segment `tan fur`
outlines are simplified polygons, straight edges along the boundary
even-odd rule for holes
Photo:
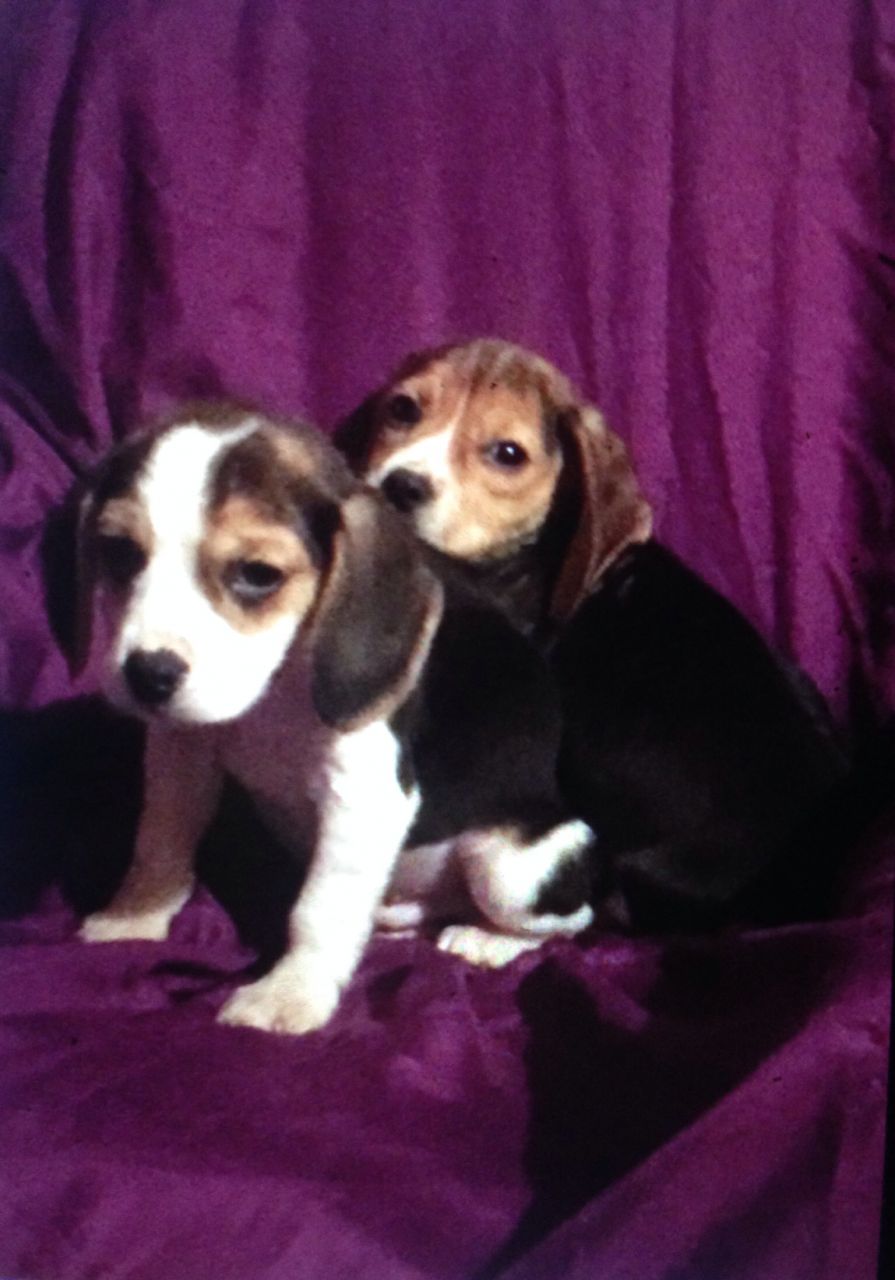
[[[319,452],[311,447],[311,443],[292,434],[284,424],[271,420],[275,425],[264,433],[271,443],[284,471],[298,477],[313,478],[319,465]]]
[[[198,559],[200,586],[220,614],[238,630],[247,633],[262,629],[280,615],[304,616],[313,603],[319,587],[319,573],[312,564],[307,548],[291,529],[269,519],[250,498],[238,496],[229,499],[210,516],[208,532],[199,550]],[[261,561],[278,569],[285,575],[283,585],[268,599],[247,607],[234,598],[227,586],[227,569],[237,561]]]
[[[112,903],[104,910],[85,918],[79,935],[88,942],[165,938],[172,918],[186,902],[194,886],[193,860],[195,847],[213,813],[219,796],[221,781],[214,754],[205,735],[155,723],[148,727],[144,755],[144,782],[143,809],[133,861]]]
[[[443,441],[438,470],[431,473],[435,496],[413,512],[417,534],[448,554],[477,561],[501,558],[537,536],[551,510],[564,465],[559,432],[571,434],[575,448],[566,447],[565,465],[575,468],[580,500],[579,522],[556,584],[553,612],[558,617],[567,617],[624,547],[651,536],[651,511],[640,491],[624,444],[609,431],[596,409],[579,399],[567,379],[544,359],[506,342],[483,340],[408,357],[391,383],[371,397],[340,429],[342,445],[357,468],[376,484],[407,457],[407,467],[427,473],[419,443]],[[498,441],[510,441],[525,449],[529,462],[517,468],[502,468],[487,456],[488,447]],[[391,419],[388,407],[397,393],[412,397],[423,411],[420,422],[409,426]]]
[[[117,537],[129,537],[139,545],[147,556],[151,554],[153,547],[153,534],[144,506],[135,495],[129,494],[111,499],[106,503],[98,514],[96,522],[96,532],[98,536]]]
[[[215,405],[192,406],[136,438],[113,458],[132,478],[104,499],[88,493],[82,505],[79,538],[84,619],[91,617],[90,597],[99,571],[95,543],[97,536],[127,537],[139,544],[148,561],[153,553],[153,529],[138,493],[142,469],[166,433],[191,424],[216,430],[241,426],[247,418],[257,429],[222,458],[222,465],[243,451],[247,454],[224,482],[217,473],[211,487],[194,564],[196,588],[227,623],[246,637],[264,631],[286,618],[302,620],[317,667],[335,670],[341,635],[333,636],[331,615],[339,614],[337,630],[347,624],[339,612],[352,600],[349,627],[386,626],[394,648],[398,641],[394,623],[374,616],[377,595],[373,584],[383,577],[382,597],[395,592],[382,606],[382,613],[402,611],[408,646],[402,664],[379,695],[360,714],[350,716],[351,728],[376,719],[401,703],[415,683],[441,615],[442,595],[435,578],[415,559],[399,518],[368,490],[362,490],[329,444],[312,432],[295,433],[288,424],[253,411]],[[319,550],[300,534],[303,491],[309,514],[331,505],[336,521],[329,563],[318,564]],[[232,586],[239,564],[255,561],[280,571],[283,581],[268,595],[248,599]],[[107,594],[118,617],[128,608],[129,584]],[[89,620],[80,628],[74,660],[81,664],[89,643]],[[196,656],[185,652],[180,655],[191,663]],[[371,633],[372,658],[378,642]]]
[[[235,628],[247,634],[263,629],[281,615],[301,616],[310,608],[320,584],[307,549],[293,530],[266,514],[261,503],[239,494],[210,512],[207,535],[199,549],[197,559],[198,585],[218,612]],[[153,549],[153,532],[146,513],[132,486],[91,511],[89,526],[80,533],[85,538],[127,536],[135,541],[149,558]],[[284,584],[272,597],[249,608],[237,601],[226,587],[226,569],[239,560],[258,560],[276,567],[287,575]],[[179,426],[197,421],[210,430],[230,430],[247,418],[260,418],[259,413],[230,402],[219,404],[198,403],[184,407],[152,432],[156,439]],[[288,425],[264,417],[267,427],[258,432],[270,441],[286,475],[311,479],[316,475],[317,460],[312,446],[289,432]]]
[[[622,440],[608,429],[601,414],[591,406],[582,406],[574,411],[572,422],[576,457],[573,464],[578,471],[581,494],[578,524],[570,542],[552,594],[550,612],[557,621],[565,621],[571,617],[583,599],[590,593],[605,571],[628,545],[645,542],[652,534],[652,510],[642,494],[627,450]]]
[[[391,386],[380,398],[382,430],[377,436],[369,458],[368,473],[377,474],[392,455],[412,441],[425,439],[447,430],[451,433],[449,459],[454,497],[451,514],[439,531],[438,545],[453,554],[471,558],[491,558],[524,541],[537,530],[550,503],[561,466],[560,452],[544,429],[544,413],[553,389],[541,365],[530,365],[512,349],[481,342],[455,360],[451,353]],[[506,439],[522,445],[533,462],[513,472],[494,465],[483,453],[492,442]],[[388,423],[387,402],[397,393],[408,394],[418,401],[425,413],[420,423],[408,430]]]

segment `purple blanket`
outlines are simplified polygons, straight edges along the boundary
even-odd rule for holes
[[[885,0],[553,0],[10,0],[0,8],[0,680],[2,958],[0,962],[0,1273],[11,1280],[464,1280],[497,1272],[513,1280],[864,1280],[873,1274],[879,1217],[891,961],[892,815],[853,843],[847,890],[836,921],[714,938],[553,944],[498,974],[474,971],[423,942],[376,940],[332,1027],[294,1042],[216,1026],[213,1010],[278,934],[290,876],[272,851],[237,846],[235,818],[209,847],[206,891],[186,908],[167,943],[87,947],[73,940],[77,915],[109,891],[127,856],[139,791],[136,733],[94,707],[95,672],[73,685],[48,627],[39,585],[43,520],[76,476],[136,419],[186,395],[235,394],[332,425],[409,349],[445,339],[494,333],[542,350],[596,398],[631,446],[665,539],[807,668],[860,740],[881,726],[895,701],[893,485],[894,233],[895,14]]]

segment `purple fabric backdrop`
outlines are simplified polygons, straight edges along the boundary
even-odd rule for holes
[[[543,350],[597,399],[632,447],[663,536],[810,670],[838,711],[864,730],[890,713],[895,697],[891,280],[895,279],[894,14],[884,0],[553,0],[326,0],[12,0],[0,8],[0,697],[8,707],[35,708],[93,687],[90,672],[73,687],[44,620],[37,563],[43,517],[80,471],[139,415],[184,394],[237,393],[332,424],[410,348],[449,338],[493,333]],[[498,976],[471,972],[422,943],[377,942],[332,1030],[293,1044],[215,1027],[210,1012],[250,956],[211,897],[190,904],[167,946],[78,947],[70,905],[30,890],[66,865],[75,901],[79,872],[126,844],[134,771],[100,753],[80,759],[80,729],[62,729],[54,712],[12,723],[33,752],[15,773],[14,836],[5,853],[24,916],[4,926],[0,985],[0,1271],[23,1280],[129,1276],[129,1280],[467,1277],[515,1236],[522,1256],[502,1255],[514,1280],[631,1276],[632,1280],[861,1280],[872,1273],[879,1199],[890,945],[891,826],[857,852],[853,887],[838,922],[692,943],[597,941],[589,950],[558,945]]]

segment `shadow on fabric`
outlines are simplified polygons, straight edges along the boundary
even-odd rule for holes
[[[647,998],[647,1028],[624,1029],[601,1017],[599,1001],[585,983],[550,962],[533,971],[520,987],[519,1006],[530,1036],[525,1059],[531,1104],[525,1168],[532,1190],[531,1202],[507,1242],[474,1279],[495,1280],[565,1221],[696,1120],[741,1081],[780,1044],[795,1035],[815,1006],[836,948],[832,939],[826,949],[808,946],[799,963],[786,951],[793,983],[781,983],[771,992],[768,962],[757,964],[734,944],[726,949],[715,942],[670,942],[659,975]],[[706,1035],[706,1022],[718,1029],[729,1018],[732,1035]],[[752,1034],[741,1034],[746,1012]]]
[[[562,1224],[713,1107],[781,1045],[794,1038],[822,1001],[826,983],[846,962],[847,943],[832,930],[809,929],[774,929],[692,937],[669,937],[663,947],[658,973],[634,999],[638,1007],[637,1026],[617,1026],[615,1008],[601,1009],[600,986],[588,969],[549,959],[526,977],[519,988],[518,1005],[529,1034],[525,1060],[529,1094],[529,1125],[525,1160],[531,1202],[509,1238],[474,1279],[496,1280]],[[895,775],[895,720],[864,742],[851,777],[836,798],[836,812],[828,815],[839,851],[837,917],[860,909],[861,886],[873,877],[870,860],[879,857],[873,828],[891,812],[892,779]],[[617,990],[617,974],[607,989]]]
[[[35,712],[0,711],[0,828],[4,835],[4,854],[0,864],[0,919],[21,917],[34,910],[45,890],[56,885],[77,915],[86,915],[109,902],[131,860],[141,801],[142,728],[138,723],[114,713],[98,698],[77,698]],[[265,833],[245,792],[228,780],[216,817],[197,854],[198,874],[234,922],[241,941],[259,954],[259,966],[269,965],[285,948],[288,911],[298,892],[302,872],[296,862]]]

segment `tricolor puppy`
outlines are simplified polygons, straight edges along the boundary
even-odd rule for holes
[[[221,1020],[296,1034],[326,1023],[358,961],[400,849],[408,838],[428,846],[416,866],[425,867],[431,896],[511,930],[521,951],[549,932],[574,932],[590,919],[577,893],[571,910],[563,900],[591,836],[584,823],[567,820],[553,779],[560,727],[554,687],[542,660],[499,615],[438,580],[413,534],[380,496],[358,483],[338,453],[310,428],[282,424],[244,408],[221,405],[187,408],[153,432],[136,436],[106,460],[80,507],[80,577],[87,587],[76,661],[86,660],[92,622],[102,626],[104,687],[112,702],[147,721],[143,807],[132,867],[110,907],[84,921],[81,934],[89,941],[162,937],[193,889],[195,848],[214,811],[225,770],[244,783],[280,836],[301,849],[308,832],[308,787],[316,806],[316,839],[306,880],[290,918],[288,951],[270,973],[230,997]],[[446,934],[442,945],[463,951],[469,941],[461,931]]]
[[[546,360],[505,342],[478,341],[412,356],[340,426],[335,437],[359,475],[376,485],[423,539],[464,572],[468,587],[499,607],[547,653],[561,692],[564,726],[559,776],[564,799],[597,833],[597,891],[609,920],[642,928],[712,925],[739,913],[758,915],[807,909],[816,869],[798,873],[794,850],[811,851],[804,830],[844,768],[823,703],[806,678],[775,655],[738,611],[651,537],[651,510],[640,489],[624,444]]]

